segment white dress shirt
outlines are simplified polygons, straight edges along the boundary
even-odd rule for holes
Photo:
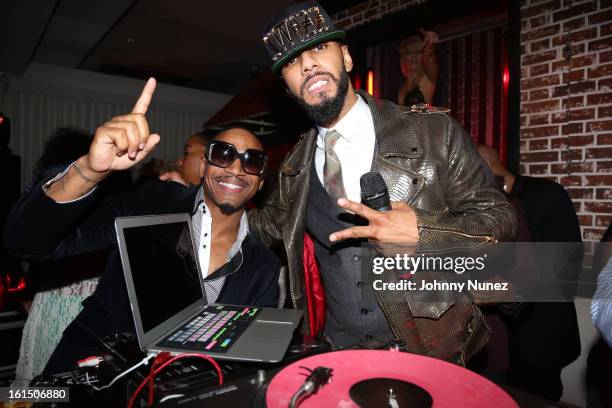
[[[358,99],[354,106],[333,128],[342,135],[336,144],[334,149],[341,163],[344,188],[349,200],[361,203],[360,177],[365,173],[370,172],[375,148],[375,133],[372,115],[368,106],[361,96],[357,95]],[[318,178],[323,185],[323,170],[325,159],[325,135],[329,129],[318,126],[317,148],[315,154],[315,166]]]
[[[200,187],[197,194],[194,211],[192,217],[192,222],[195,244],[198,251],[198,258],[203,279],[205,279],[210,275],[209,271],[209,267],[211,244],[212,219],[211,214],[203,199],[203,188]],[[226,261],[228,261],[240,251],[242,250],[242,243],[249,232],[248,219],[245,211],[243,211],[236,240],[228,252]],[[206,294],[208,303],[214,303],[217,299],[225,283],[225,276],[218,278],[210,278],[204,281],[204,287]]]

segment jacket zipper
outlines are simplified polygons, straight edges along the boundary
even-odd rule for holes
[[[424,229],[426,230],[439,231],[452,233],[471,238],[483,238],[487,239],[483,242],[490,242],[497,243],[498,239],[493,236],[473,235],[460,232],[446,229],[441,229],[429,227],[425,227]]]

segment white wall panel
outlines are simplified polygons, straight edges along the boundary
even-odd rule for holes
[[[22,158],[21,185],[25,186],[30,180],[35,163],[41,155],[44,144],[50,134],[58,127],[70,125],[82,128],[93,133],[97,127],[112,117],[130,111],[145,82],[136,80],[77,70],[68,69],[40,64],[34,64],[22,78],[10,78],[0,91],[0,111],[12,119],[11,150]],[[153,156],[168,160],[176,159],[182,154],[184,141],[191,134],[201,129],[203,123],[228,102],[231,96],[159,84],[147,116],[151,131],[159,133],[162,138]]]

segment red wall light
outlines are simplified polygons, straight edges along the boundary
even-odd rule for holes
[[[503,75],[502,79],[504,88],[508,89],[507,88],[509,84],[509,71],[508,66],[505,66],[504,68]]]
[[[21,277],[18,282],[16,286],[8,288],[8,292],[18,292],[24,290],[26,287],[26,283],[24,278],[22,277]]]
[[[354,78],[354,88],[358,90],[360,90],[362,89],[361,78],[359,75],[355,75]]]

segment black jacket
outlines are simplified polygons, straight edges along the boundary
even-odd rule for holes
[[[45,369],[46,374],[69,369],[76,359],[95,353],[96,338],[119,332],[135,332],[118,250],[116,244],[114,221],[115,217],[193,212],[197,187],[186,188],[177,183],[154,180],[131,192],[111,196],[92,211],[88,211],[95,201],[95,193],[72,203],[57,204],[43,192],[41,182],[27,189],[9,215],[5,230],[5,246],[8,251],[24,259],[40,261],[55,259],[107,248],[112,248],[104,271],[94,294],[83,302],[84,309],[69,326]],[[280,260],[251,232],[242,243],[243,262],[236,272],[227,277],[217,303],[265,306],[276,306],[278,295],[278,281]]]

